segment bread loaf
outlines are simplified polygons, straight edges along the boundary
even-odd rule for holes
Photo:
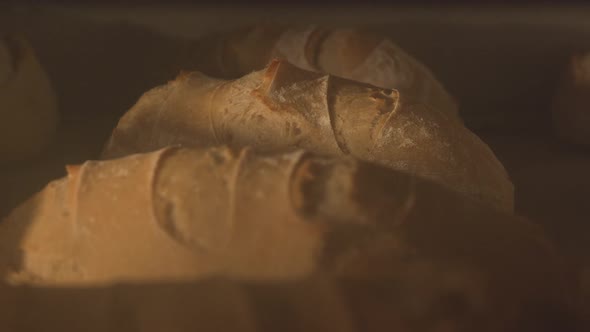
[[[104,150],[104,158],[118,157],[138,152],[147,152],[175,144],[206,146],[220,144],[236,146],[251,146],[260,151],[278,152],[300,148],[326,155],[340,156],[349,155],[432,180],[506,211],[513,210],[513,187],[503,166],[485,144],[452,116],[433,108],[396,90],[384,89],[327,75],[301,70],[284,61],[275,60],[266,69],[252,73],[236,80],[227,81],[210,78],[197,72],[187,73],[167,84],[148,91],[120,120]]]
[[[371,305],[371,317],[387,321],[393,311],[406,324],[421,322],[425,324],[447,317],[439,310],[459,304],[448,324],[493,322],[497,326],[514,321],[528,310],[555,306],[567,309],[572,300],[567,274],[552,247],[537,227],[523,219],[496,211],[483,204],[430,182],[382,167],[348,158],[318,157],[301,152],[267,155],[225,148],[191,149],[171,147],[145,154],[137,154],[109,161],[89,161],[79,166],[68,166],[69,176],[55,181],[14,211],[0,226],[0,272],[4,281],[19,285],[55,287],[101,287],[123,282],[135,284],[189,282],[217,277],[240,282],[261,282],[267,287],[277,283],[299,282],[320,277],[322,288],[304,294],[335,297],[324,303],[326,310],[340,310],[337,300],[341,290],[353,298],[347,305]],[[366,288],[372,281],[388,285],[381,301],[372,300]],[[314,308],[305,307],[301,313],[313,317]],[[390,328],[396,324],[394,319],[385,325]],[[133,310],[144,308],[136,303]]]

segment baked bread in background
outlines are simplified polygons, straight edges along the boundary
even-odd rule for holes
[[[234,79],[264,68],[274,58],[284,59],[302,69],[328,74],[388,89],[397,89],[414,98],[451,116],[458,116],[458,106],[455,100],[427,67],[393,43],[391,39],[381,34],[361,29],[328,27],[319,25],[295,25],[291,26],[267,24],[240,28],[228,32],[208,35],[196,41],[189,52],[190,61],[196,69],[214,77]]]
[[[553,101],[552,109],[553,129],[556,135],[560,138],[571,143],[583,145],[590,145],[590,54],[586,54],[573,56],[568,64],[560,85]]]
[[[64,165],[81,163],[89,159],[98,159],[102,148],[119,118],[137,99],[144,91],[173,77],[183,68],[183,63],[177,59],[185,42],[161,35],[145,28],[123,23],[103,24],[76,16],[56,13],[47,10],[0,11],[0,29],[11,35],[21,33],[26,35],[30,43],[34,46],[37,58],[50,79],[59,101],[60,123],[53,142],[35,158],[19,163],[0,164],[0,216],[4,217],[14,208],[43,187],[50,181],[66,175]],[[30,129],[34,124],[28,123]]]
[[[38,156],[51,142],[54,138],[58,122],[58,112],[56,96],[50,81],[38,60],[32,47],[24,37],[19,35],[8,34],[0,36],[0,164],[18,162]]]

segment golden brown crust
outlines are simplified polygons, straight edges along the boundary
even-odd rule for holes
[[[502,165],[487,146],[452,116],[432,108],[397,90],[383,89],[339,78],[301,70],[284,61],[274,60],[266,69],[233,81],[214,80],[196,72],[148,92],[123,116],[104,150],[105,159],[133,153],[151,151],[173,144],[205,146],[213,144],[227,144],[240,147],[251,146],[257,150],[279,152],[300,148],[324,155],[350,155],[439,182],[455,190],[469,195],[504,210],[513,211],[513,187]]]
[[[238,153],[227,149],[193,150],[167,148],[148,154],[139,154],[106,162],[89,161],[77,167],[68,167],[68,177],[49,184],[45,190],[17,209],[0,227],[0,236],[12,234],[10,230],[27,224],[29,228],[20,245],[24,253],[20,268],[8,273],[11,280],[43,284],[91,284],[127,280],[186,279],[223,271],[238,277],[263,278],[267,276],[296,277],[312,269],[319,233],[314,234],[293,209],[289,195],[291,175],[301,155],[297,153],[274,158],[252,157],[246,149]],[[33,208],[36,216],[26,221],[19,215]],[[259,236],[269,232],[274,235],[260,243]],[[277,247],[275,251],[265,250],[268,245]],[[293,236],[299,241],[288,241]]]
[[[452,321],[506,322],[529,306],[550,304],[567,308],[571,303],[570,283],[560,260],[536,225],[511,215],[502,213],[433,183],[382,167],[348,158],[319,157],[300,152],[262,156],[250,150],[165,148],[148,154],[138,154],[115,160],[88,162],[77,168],[70,167],[68,177],[52,182],[42,191],[11,214],[0,226],[0,267],[5,281],[28,285],[63,286],[96,286],[118,282],[193,281],[215,276],[236,280],[273,282],[302,281],[324,276],[336,293],[323,295],[339,297],[340,291],[355,293],[355,283],[386,281],[389,286],[382,295],[406,324],[422,316],[428,322],[437,322],[438,310],[447,297],[457,298],[466,317],[452,317]],[[358,309],[354,303],[343,302],[341,310]],[[18,248],[10,248],[10,238],[18,237]],[[364,298],[376,310],[384,310],[383,306]],[[339,308],[337,303],[330,303],[331,309]]]
[[[232,32],[205,38],[198,43],[194,56],[197,60],[193,61],[197,69],[215,77],[236,78],[261,69],[273,58],[285,59],[301,69],[324,73],[371,84],[385,89],[399,89],[448,114],[458,117],[458,104],[429,69],[394,44],[383,36],[366,31],[342,28],[331,28],[313,25],[307,26],[283,26],[263,25],[243,28]],[[210,65],[221,58],[222,63]]]

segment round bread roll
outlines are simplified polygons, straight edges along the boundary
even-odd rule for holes
[[[382,167],[348,158],[317,157],[300,151],[269,155],[255,154],[251,150],[167,148],[150,153],[133,155],[109,161],[89,161],[79,166],[68,166],[68,176],[55,181],[14,211],[0,226],[0,272],[4,281],[19,285],[54,287],[94,287],[126,282],[145,285],[149,282],[190,282],[214,277],[243,282],[261,282],[268,286],[282,282],[304,282],[303,294],[336,297],[340,292],[323,286],[338,286],[332,281],[351,282],[344,291],[354,298],[348,305],[371,305],[371,318],[384,322],[396,315],[385,327],[393,328],[402,322],[454,326],[494,326],[501,330],[535,310],[569,308],[574,298],[569,290],[571,283],[558,255],[536,226],[521,218],[502,213],[433,183]],[[379,301],[365,288],[369,281],[386,286]],[[322,287],[313,292],[304,281],[318,277]],[[324,303],[326,310],[338,309],[337,297]],[[312,318],[316,308],[303,307],[301,312]],[[366,283],[356,289],[355,282]]]
[[[349,155],[432,180],[505,211],[513,211],[513,187],[504,168],[487,145],[467,129],[453,116],[433,108],[397,90],[385,89],[332,76],[302,70],[283,60],[275,60],[264,69],[231,81],[213,79],[196,72],[182,75],[174,81],[145,93],[135,105],[120,120],[104,150],[103,158],[113,158],[139,152],[147,152],[175,144],[203,146],[226,144],[239,147],[248,146],[267,152],[281,152],[300,148],[324,155],[341,156]]]
[[[23,37],[11,35],[0,37],[0,164],[18,161],[37,156],[52,139],[55,133],[58,120],[56,97],[47,76],[38,61],[31,46]]]

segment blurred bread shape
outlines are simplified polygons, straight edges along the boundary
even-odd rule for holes
[[[568,64],[553,101],[552,109],[553,129],[555,134],[559,137],[571,143],[586,145],[590,145],[590,53],[572,56]]]
[[[206,37],[195,44],[188,60],[193,62],[197,69],[215,77],[236,78],[261,69],[273,58],[282,58],[302,69],[324,73],[369,84],[386,89],[398,89],[431,106],[458,118],[458,106],[455,100],[427,67],[395,44],[392,40],[379,34],[360,29],[312,25],[304,26],[285,26],[268,24],[246,27]]]
[[[56,97],[50,81],[36,56],[32,47],[24,37],[19,35],[7,35],[0,38],[0,164],[22,161],[36,156],[49,144],[54,137],[58,121],[58,113]]]

